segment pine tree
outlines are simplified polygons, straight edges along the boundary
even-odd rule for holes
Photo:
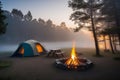
[[[6,32],[6,28],[7,24],[3,21],[7,18],[6,17],[3,13],[5,12],[2,10],[2,5],[0,1],[0,35],[5,33]]]
[[[11,13],[19,17],[23,18],[23,14],[20,10],[16,9],[13,9]]]
[[[85,24],[90,24],[90,27],[93,34],[95,45],[96,51],[96,55],[99,56],[100,55],[99,46],[97,38],[97,28],[95,24],[97,24],[95,22],[96,16],[98,19],[99,15],[98,16],[99,12],[99,9],[102,7],[103,3],[102,5],[102,0],[71,0],[67,3],[69,3],[69,8],[70,6],[73,10],[73,14],[71,14],[70,19],[76,23],[76,25],[77,23],[79,27],[75,30],[77,31],[81,30],[80,29],[85,27]]]
[[[32,21],[32,15],[30,11],[28,11],[28,12],[24,17],[25,20],[28,21]]]

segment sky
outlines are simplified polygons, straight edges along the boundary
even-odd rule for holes
[[[45,21],[49,19],[50,19],[54,22],[53,23],[58,25],[62,22],[66,22],[66,25],[69,27],[77,27],[73,24],[75,23],[70,20],[69,19],[69,18],[72,13],[72,9],[69,7],[68,6],[68,0],[1,0],[2,4],[4,5],[2,6],[4,10],[6,10],[10,11],[14,8],[15,8],[22,11],[23,13],[24,14],[25,14],[30,10],[34,19],[35,17],[36,19],[41,18],[45,20]]]

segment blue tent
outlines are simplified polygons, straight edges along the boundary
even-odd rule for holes
[[[12,56],[13,57],[22,57],[33,56],[40,55],[46,53],[46,51],[42,45],[37,41],[33,40],[29,40],[27,41],[26,41],[20,44],[18,48],[14,53]]]

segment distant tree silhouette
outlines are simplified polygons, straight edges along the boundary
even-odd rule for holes
[[[2,10],[2,5],[0,0],[0,35],[5,33],[6,31],[7,23],[6,23],[3,21],[7,18],[6,17],[3,13],[5,12]]]
[[[40,24],[45,24],[45,21],[43,19],[39,18],[38,21]]]
[[[61,22],[60,26],[64,28],[65,26],[66,28],[66,23],[65,22]]]
[[[32,15],[30,11],[28,11],[28,12],[24,17],[25,20],[27,21],[31,21],[32,19]]]
[[[68,28],[65,22],[61,22],[60,26],[62,29],[66,29],[67,31]]]
[[[96,32],[97,29],[95,24],[96,14],[98,14],[98,10],[102,7],[103,3],[102,5],[102,0],[69,0],[68,5],[69,3],[69,8],[70,6],[73,10],[74,11],[72,15],[71,13],[70,19],[76,23],[77,25],[78,23],[79,29],[78,27],[76,31],[79,31],[81,28],[86,27],[85,24],[89,23],[92,25],[90,27],[93,34],[95,45],[96,51],[96,55],[99,56],[100,54],[98,42],[97,37],[97,30]]]
[[[16,15],[22,18],[23,18],[23,14],[20,10],[16,9],[13,9],[11,13],[14,15]]]
[[[52,26],[53,24],[52,19],[51,21],[50,19],[46,21],[46,25],[49,26],[53,27]]]
[[[37,23],[38,23],[37,19],[33,19],[32,22]]]

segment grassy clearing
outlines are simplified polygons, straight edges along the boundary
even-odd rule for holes
[[[76,52],[77,52],[79,56],[82,56],[87,58],[91,60],[95,65],[92,69],[88,70],[89,71],[82,72],[68,71],[70,72],[63,71],[58,69],[53,66],[53,64],[55,60],[55,58],[51,58],[45,57],[47,55],[36,57],[31,57],[15,58],[11,58],[5,57],[1,58],[1,61],[3,61],[4,65],[7,63],[3,60],[8,61],[9,66],[7,67],[10,67],[6,69],[6,68],[0,71],[0,80],[76,80],[74,79],[79,80],[120,80],[119,73],[120,75],[120,66],[119,61],[115,61],[114,58],[115,57],[119,57],[120,55],[120,54],[113,54],[110,52],[104,52],[102,49],[100,54],[104,57],[98,57],[94,56],[95,54],[95,49],[91,48],[76,48]],[[66,57],[70,56],[71,50],[71,48],[65,48],[61,50],[66,53],[65,54]],[[11,61],[12,61],[12,65],[11,62],[9,65],[9,61]],[[1,63],[0,61],[0,65]]]
[[[114,60],[120,61],[120,57],[114,57]]]

